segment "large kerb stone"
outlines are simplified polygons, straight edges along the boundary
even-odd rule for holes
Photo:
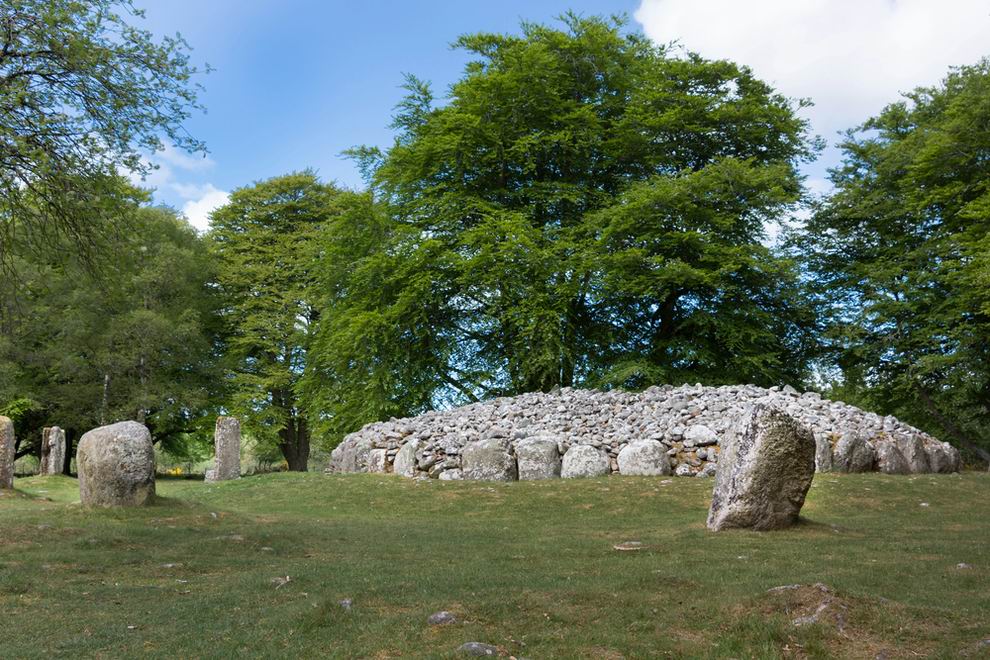
[[[625,475],[658,476],[670,475],[672,471],[666,448],[659,441],[651,440],[631,441],[619,451],[617,458],[619,473]]]
[[[710,529],[743,528],[766,530],[786,527],[796,522],[815,471],[816,445],[812,430],[781,410],[757,403],[730,428],[723,441],[707,524]]]
[[[523,439],[518,441],[515,448],[518,468],[518,479],[523,480],[535,480],[556,478],[561,476],[561,460],[556,440],[548,437],[534,437]]]
[[[511,481],[516,479],[517,471],[515,458],[512,454],[510,441],[506,438],[497,438],[493,437],[468,443],[462,451],[462,479],[471,480],[500,481]]]
[[[150,431],[143,425],[132,420],[93,429],[82,436],[77,451],[77,461],[81,502],[85,505],[102,506],[141,506],[151,502],[155,495],[155,458]]]
[[[610,466],[607,454],[591,445],[576,445],[568,449],[563,458],[561,474],[562,478],[579,478],[604,476],[610,474]]]

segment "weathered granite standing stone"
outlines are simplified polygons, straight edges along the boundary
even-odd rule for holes
[[[548,479],[560,477],[561,471],[561,460],[556,439],[547,437],[533,437],[517,441],[515,449],[518,468],[518,479],[523,480],[533,480]]]
[[[93,429],[82,436],[77,451],[77,461],[81,502],[85,505],[106,506],[141,506],[151,502],[155,495],[155,458],[150,431],[143,425],[132,420]]]
[[[833,469],[838,472],[855,473],[872,471],[876,460],[876,452],[863,436],[855,433],[845,433],[840,438],[833,451]]]
[[[49,456],[50,452],[49,435],[52,427],[44,427],[42,431],[41,452],[39,460],[39,476],[46,476],[49,472]]]
[[[568,449],[563,458],[561,473],[562,478],[579,478],[604,476],[609,474],[610,468],[608,457],[606,453],[590,445],[576,445]]]
[[[830,434],[816,433],[814,437],[816,445],[815,466],[817,472],[831,472],[834,468],[833,451]]]
[[[416,453],[419,447],[420,442],[417,440],[411,440],[403,445],[396,455],[393,464],[393,470],[394,474],[409,478],[414,477],[416,473]]]
[[[816,444],[811,430],[780,409],[757,403],[727,431],[719,461],[707,526],[713,530],[737,527],[765,530],[787,527],[796,521],[814,475]]]
[[[7,489],[12,489],[13,485],[15,454],[15,439],[14,428],[12,420],[5,416],[0,416],[0,488]]]
[[[877,466],[880,471],[887,474],[910,474],[910,466],[898,447],[892,442],[876,442]]]
[[[218,481],[236,479],[240,478],[240,452],[241,442],[240,423],[235,417],[219,416],[216,421],[214,438],[216,461],[214,469],[207,473],[207,481]]]
[[[508,438],[492,437],[469,443],[463,448],[461,467],[463,479],[468,480],[511,481],[516,480],[517,470],[516,462],[511,450],[511,444]]]
[[[367,466],[367,471],[371,473],[385,473],[387,470],[387,450],[383,449],[373,449],[368,453]]]
[[[46,474],[61,474],[64,468],[66,449],[66,440],[65,431],[58,426],[50,427],[48,438],[48,445],[49,449]]]
[[[641,440],[628,443],[619,452],[617,457],[619,473],[623,475],[635,475],[650,476],[671,475],[672,469],[664,445],[658,441],[652,440]]]

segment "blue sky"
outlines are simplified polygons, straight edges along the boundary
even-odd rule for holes
[[[142,25],[159,34],[181,32],[193,48],[194,61],[207,62],[216,70],[201,79],[207,112],[188,121],[189,132],[208,143],[209,158],[192,157],[170,149],[153,157],[162,168],[146,182],[157,189],[156,199],[184,211],[202,229],[209,210],[225,201],[228,191],[274,175],[312,167],[324,178],[352,188],[362,185],[355,167],[340,152],[357,144],[389,145],[392,133],[387,129],[394,104],[401,98],[402,73],[413,73],[432,82],[439,97],[460,74],[467,58],[448,46],[461,34],[480,31],[516,32],[521,19],[548,23],[567,9],[588,15],[622,13],[630,16],[630,27],[664,43],[675,39],[708,57],[725,57],[748,64],[790,97],[813,97],[817,107],[807,112],[817,132],[834,142],[835,131],[861,121],[908,88],[937,81],[949,65],[971,63],[990,52],[990,11],[986,0],[840,0],[796,2],[792,0],[550,0],[367,2],[361,3],[309,0],[136,0],[147,13]],[[838,160],[834,148],[806,170],[811,188],[822,189],[826,168]]]

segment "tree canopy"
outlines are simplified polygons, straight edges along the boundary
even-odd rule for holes
[[[76,252],[91,249],[108,230],[130,218],[126,191],[121,189],[118,171],[145,173],[150,166],[142,154],[160,149],[165,138],[182,150],[203,150],[203,144],[184,131],[183,123],[199,106],[193,77],[200,71],[190,63],[187,46],[179,35],[157,39],[149,32],[135,27],[126,19],[142,17],[129,0],[6,0],[0,7],[0,265],[9,266],[13,239],[53,245],[55,235],[70,237]]]
[[[835,189],[794,242],[811,270],[811,284],[831,306],[828,338],[844,393],[878,409],[897,414],[990,458],[984,448],[990,445],[987,423],[990,412],[990,227],[990,60],[953,70],[941,84],[917,89],[849,133],[842,145],[845,161],[831,173]]]
[[[411,76],[394,121],[396,141],[385,153],[366,148],[355,150],[381,208],[368,203],[338,220],[324,237],[329,252],[345,255],[352,269],[322,268],[322,320],[314,339],[314,358],[305,387],[318,405],[365,412],[345,415],[348,425],[384,414],[412,413],[438,403],[580,384],[639,387],[684,379],[769,384],[800,381],[806,374],[814,318],[800,292],[795,265],[768,246],[765,225],[786,214],[802,196],[798,164],[816,148],[793,104],[740,65],[695,56],[673,57],[638,34],[623,34],[622,23],[570,15],[561,29],[525,23],[521,36],[478,34],[461,37],[456,44],[474,57],[444,104],[435,105],[429,86]],[[354,233],[369,231],[364,253],[355,254]]]

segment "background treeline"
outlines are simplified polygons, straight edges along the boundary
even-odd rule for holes
[[[349,192],[305,170],[244,186],[212,218],[212,230],[199,236],[171,209],[148,207],[143,194],[118,178],[103,187],[115,203],[88,209],[96,226],[112,226],[81,252],[71,231],[43,244],[7,239],[0,322],[0,402],[17,420],[25,454],[43,425],[60,424],[74,436],[104,421],[142,419],[170,452],[189,456],[207,447],[215,413],[237,414],[256,441],[282,455],[289,469],[306,470],[312,444],[327,448],[364,423],[477,400],[563,386],[641,389],[662,382],[793,384],[905,419],[988,460],[990,395],[990,63],[955,69],[937,86],[917,90],[847,134],[828,198],[810,198],[799,171],[822,148],[792,102],[738,64],[670,53],[611,20],[567,16],[559,27],[525,24],[519,35],[470,34],[456,43],[474,56],[462,77],[438,104],[428,85],[412,76],[394,117],[395,142],[388,150],[360,147],[351,152],[368,182],[365,190]],[[44,225],[45,198],[25,190],[4,216],[7,229]]]

